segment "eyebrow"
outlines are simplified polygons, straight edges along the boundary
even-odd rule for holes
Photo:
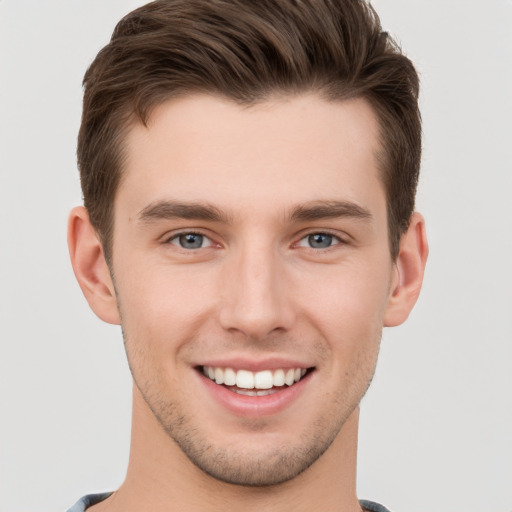
[[[298,206],[293,209],[290,215],[290,219],[295,222],[299,222],[329,219],[341,218],[345,217],[370,221],[372,220],[372,215],[369,210],[352,202],[346,201],[313,201]]]
[[[138,215],[138,220],[146,224],[156,220],[181,219],[206,221],[224,223],[229,223],[232,218],[218,208],[207,203],[187,203],[168,200],[163,200],[150,204],[141,210]],[[322,200],[309,202],[295,206],[287,216],[291,222],[300,222],[339,218],[345,217],[371,221],[372,217],[370,211],[352,202],[346,201],[328,201]]]
[[[194,203],[185,203],[168,200],[164,200],[149,204],[138,213],[138,220],[145,223],[157,220],[175,219],[177,218],[191,220],[197,220],[228,223],[229,219],[227,215],[213,205]]]

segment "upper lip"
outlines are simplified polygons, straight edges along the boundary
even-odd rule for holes
[[[193,366],[200,367],[207,367],[230,368],[237,370],[246,370],[256,372],[266,370],[305,368],[305,369],[310,368],[315,365],[294,359],[278,357],[274,357],[257,360],[258,359],[250,358],[235,357],[237,358],[229,358],[206,360],[198,363]]]

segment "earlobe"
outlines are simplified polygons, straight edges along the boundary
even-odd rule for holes
[[[395,263],[395,273],[383,325],[388,327],[399,325],[405,321],[417,300],[421,289],[425,267],[428,255],[428,245],[423,217],[418,213],[413,213],[408,230],[402,236],[399,254]]]
[[[87,210],[83,207],[76,207],[70,213],[68,225],[68,246],[73,270],[84,295],[91,308],[99,318],[108,323],[119,324],[120,322],[114,288],[109,269],[105,260],[103,248],[95,229],[91,224]]]

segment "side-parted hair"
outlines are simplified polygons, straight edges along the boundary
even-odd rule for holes
[[[372,106],[378,118],[380,131],[379,172],[386,193],[390,251],[394,260],[398,254],[401,235],[406,231],[413,211],[421,157],[421,121],[418,106],[419,79],[413,65],[387,33],[382,31],[379,18],[371,5],[362,0],[157,0],[131,12],[118,23],[109,42],[99,53],[85,74],[83,110],[77,152],[84,202],[93,225],[101,238],[107,262],[111,263],[114,201],[122,177],[126,134],[134,122],[146,124],[153,108],[172,97],[194,93],[206,93],[224,96],[242,105],[256,104],[276,94],[294,95],[313,91],[331,102],[363,97]]]

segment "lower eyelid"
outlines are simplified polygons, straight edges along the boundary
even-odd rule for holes
[[[304,235],[293,245],[308,248],[314,250],[328,249],[338,245],[346,244],[348,242],[336,234],[326,231],[315,231]],[[203,233],[196,231],[182,231],[163,238],[163,243],[174,245],[181,249],[188,250],[179,244],[179,237],[189,234],[197,235],[203,237],[203,245],[195,250],[206,248],[211,247],[216,245],[215,241],[209,236]],[[309,237],[316,234],[321,234],[331,236],[333,240],[330,246],[323,248],[316,248],[309,246],[307,241]],[[187,249],[190,250],[194,250],[194,249]]]
[[[208,236],[202,233],[194,231],[182,231],[184,232],[177,233],[165,238],[165,243],[174,245],[181,249],[193,251],[194,250],[202,249],[210,247],[214,245],[213,240]],[[197,248],[188,248],[181,246],[179,242],[179,238],[186,235],[196,235],[202,237],[203,245]]]
[[[341,237],[335,234],[331,233],[327,231],[317,231],[306,234],[294,245],[304,247],[315,250],[328,249],[337,245],[346,243]],[[323,248],[314,248],[308,245],[308,239],[310,236],[318,234],[326,235],[332,237],[332,243],[329,247]]]

